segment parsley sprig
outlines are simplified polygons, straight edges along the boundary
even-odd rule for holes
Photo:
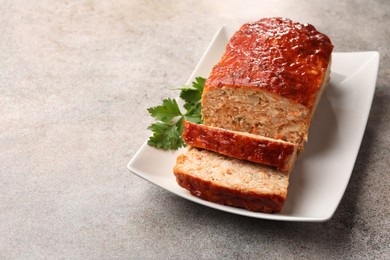
[[[183,130],[183,120],[190,121],[196,123],[202,123],[201,112],[201,104],[200,102],[203,91],[205,80],[205,78],[197,77],[193,83],[192,81],[192,86],[186,86],[179,88],[180,92],[180,98],[185,102],[183,106],[185,112],[183,113],[180,109],[175,99],[164,99],[162,105],[152,107],[147,109],[150,114],[156,121],[147,128],[153,132],[148,141],[148,145],[165,150],[176,150],[185,145],[181,137]]]

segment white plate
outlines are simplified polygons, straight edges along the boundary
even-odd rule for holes
[[[213,208],[232,213],[256,218],[287,221],[326,221],[332,217],[345,191],[351,175],[365,129],[375,88],[379,61],[379,52],[351,52],[349,53],[332,53],[331,81],[321,100],[310,131],[309,142],[305,147],[305,151],[301,154],[291,175],[290,184],[287,199],[282,211],[278,214],[255,213],[246,210],[217,204],[199,199],[177,184],[172,170],[177,156],[185,150],[166,152],[149,147],[146,143],[139,149],[128,165],[128,169],[137,175],[175,194],[192,201]],[[225,49],[226,44],[236,28],[222,27],[218,32],[187,82],[188,85],[197,76],[207,77],[212,67],[217,63]]]

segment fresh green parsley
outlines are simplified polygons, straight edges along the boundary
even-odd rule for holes
[[[206,79],[198,76],[193,83],[192,81],[192,86],[184,86],[183,88],[179,88],[180,92],[180,98],[185,102],[183,106],[185,112],[183,113],[180,109],[175,99],[164,99],[162,105],[154,107],[148,108],[148,112],[156,121],[147,128],[153,132],[148,141],[148,145],[164,150],[177,150],[185,145],[182,139],[183,125],[184,120],[190,121],[196,123],[202,123],[201,112],[201,104],[200,102],[203,91],[204,85]]]

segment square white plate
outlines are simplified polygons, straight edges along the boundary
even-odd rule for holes
[[[332,217],[345,191],[351,175],[365,129],[375,88],[379,62],[379,52],[352,52],[348,53],[332,53],[331,80],[320,102],[310,130],[309,141],[305,147],[305,151],[301,154],[291,175],[288,196],[282,211],[278,214],[255,213],[242,209],[217,204],[203,200],[193,196],[177,184],[172,170],[177,156],[186,148],[173,152],[161,151],[148,146],[145,142],[128,164],[128,169],[135,174],[179,196],[203,205],[224,211],[245,216],[264,219],[287,221],[309,221],[313,222],[326,221]],[[219,60],[225,49],[226,44],[236,29],[224,26],[217,33],[186,84],[190,84],[196,76],[207,77],[213,67]]]

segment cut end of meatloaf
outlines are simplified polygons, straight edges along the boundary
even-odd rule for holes
[[[257,135],[242,132],[232,131],[221,128],[213,127],[184,121],[183,140],[188,145],[209,150],[238,159],[248,160],[253,162],[275,167],[284,172],[290,172],[294,164],[297,153],[297,145],[292,143]]]
[[[266,18],[253,23],[244,24],[233,36],[227,45],[226,50],[220,61],[213,69],[205,84],[202,100],[202,113],[205,124],[237,131],[242,131],[288,141],[299,144],[301,151],[307,138],[312,115],[325,86],[329,79],[330,62],[333,45],[327,36],[317,31],[312,25],[296,23],[288,19],[280,18]]]
[[[281,211],[286,198],[289,179],[289,174],[283,173],[273,168],[245,161],[235,159],[206,150],[190,147],[186,153],[179,156],[174,167],[174,172],[177,181],[180,186],[188,190],[193,195],[206,200],[225,205],[243,208],[252,211],[268,213],[276,213]]]
[[[293,143],[300,144],[306,141],[310,122],[310,112],[307,108],[300,104],[294,103],[285,98],[276,95],[260,89],[237,88],[224,86],[220,88],[213,88],[204,92],[202,99],[202,112],[204,123],[211,126],[224,128],[229,130],[247,132],[253,134],[260,135],[275,139],[279,139]]]

